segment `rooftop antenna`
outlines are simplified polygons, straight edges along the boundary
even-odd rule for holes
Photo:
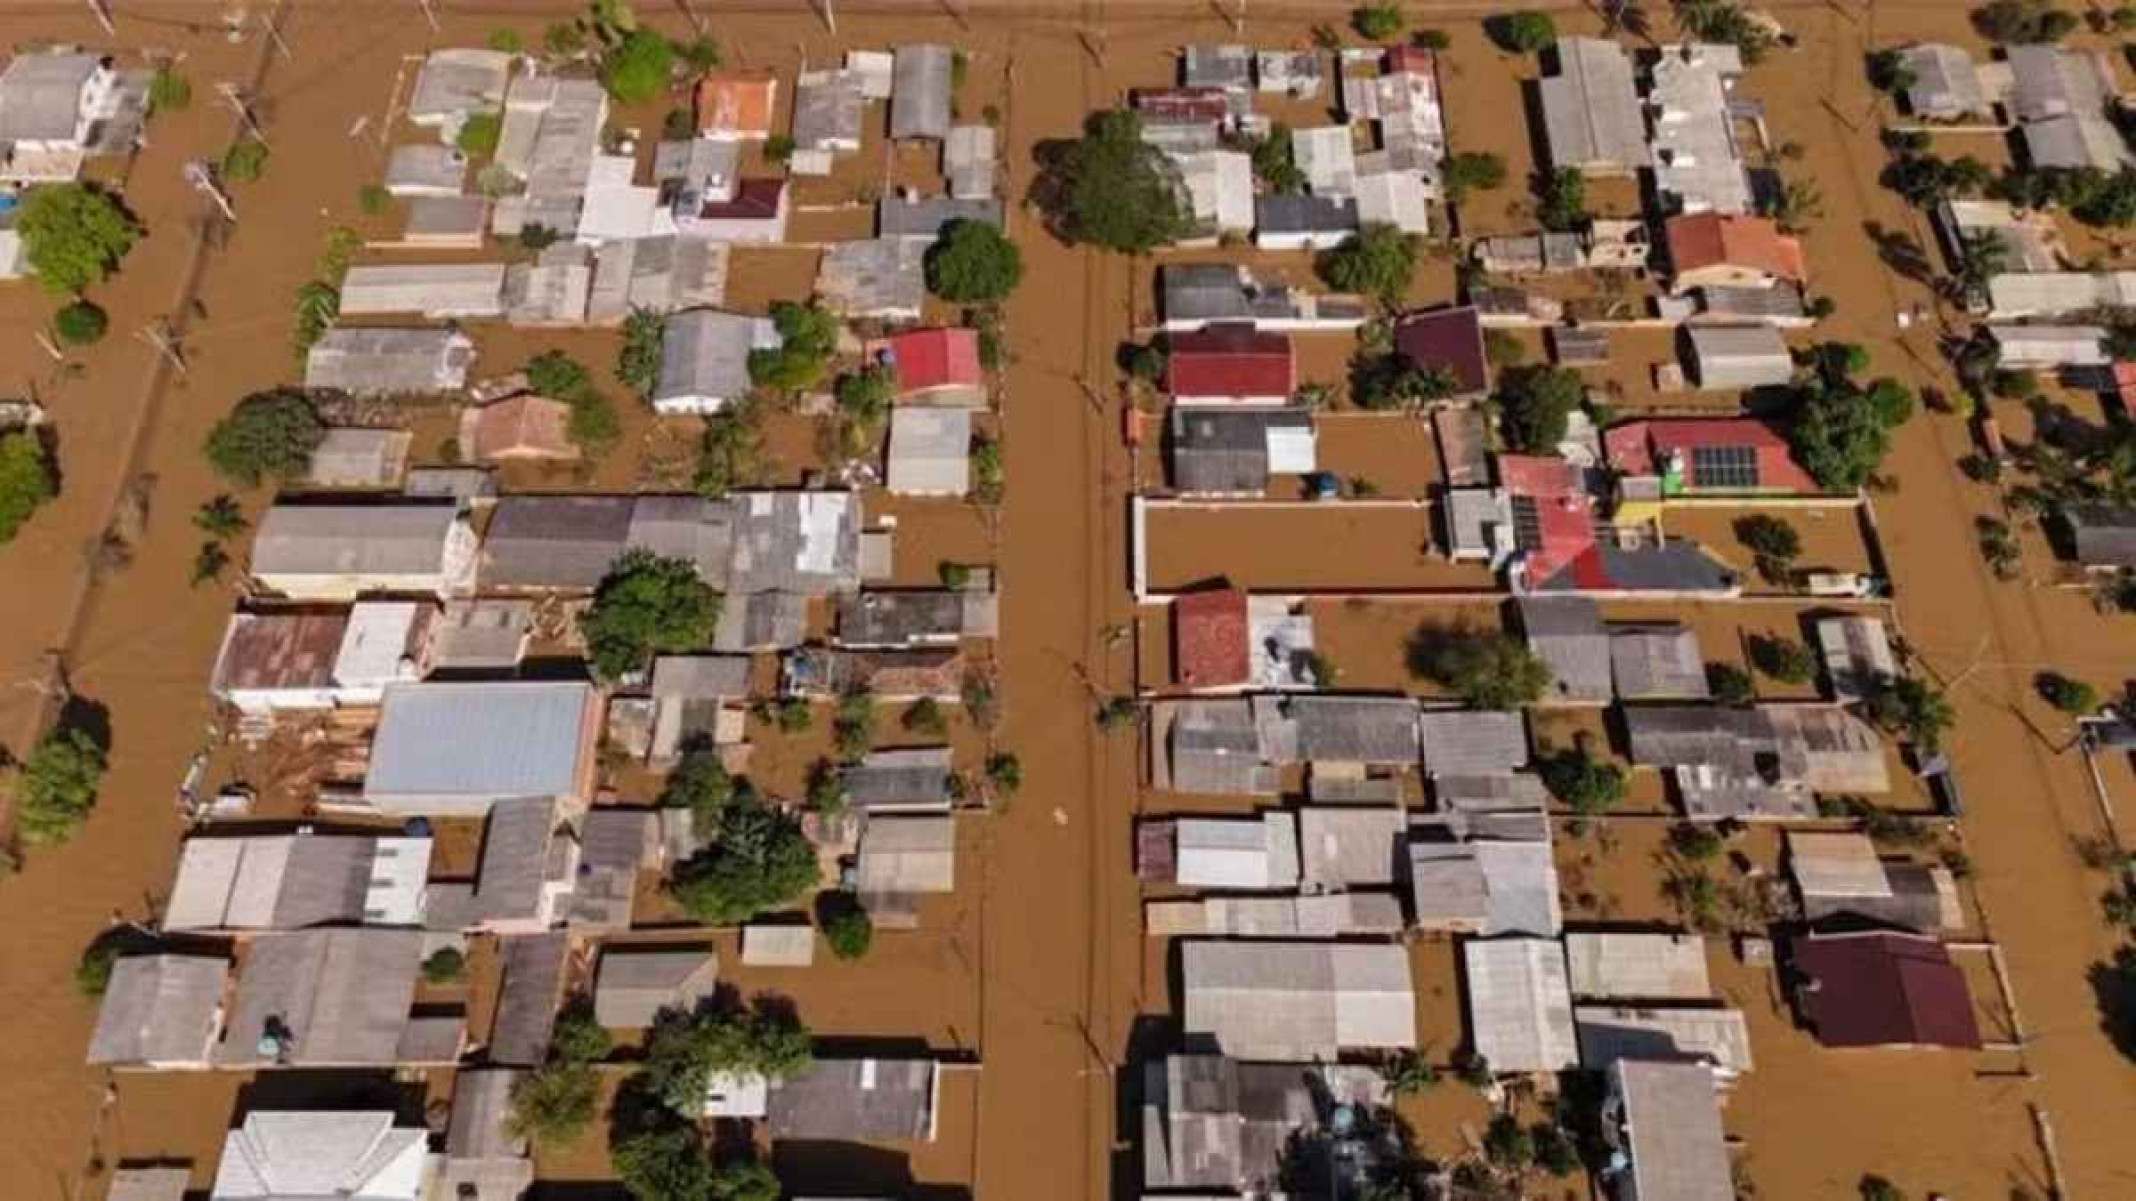
[[[236,218],[233,207],[227,195],[216,180],[208,165],[201,159],[187,160],[182,169],[183,179],[196,190],[209,197],[230,221],[235,222]]]

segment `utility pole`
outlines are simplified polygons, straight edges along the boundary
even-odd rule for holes
[[[694,10],[689,0],[675,0],[676,6],[690,23],[695,34],[701,36],[706,32],[703,20]]]
[[[834,0],[811,0],[811,4],[816,8],[828,31],[834,35],[836,34],[835,14],[833,10]]]
[[[188,161],[182,169],[183,177],[187,183],[213,201],[227,219],[234,223],[236,216],[227,194],[223,191],[205,162],[197,159]]]
[[[34,332],[33,336],[38,345],[56,362],[64,363],[65,359],[64,352],[55,345],[47,333],[43,329],[39,329]]]
[[[284,38],[280,33],[275,21],[270,15],[262,14],[261,19],[262,26],[267,36],[274,44],[285,60],[293,59],[293,53]]]
[[[1104,53],[1105,36],[1103,30],[1093,30],[1077,29],[1077,38],[1094,63],[1102,68],[1105,62]]]
[[[417,0],[433,33],[439,32],[439,23],[433,5],[433,0]]]
[[[220,82],[216,85],[218,93],[237,115],[254,138],[264,145],[268,144],[268,140],[246,102],[241,98],[237,89],[232,83]]]
[[[140,337],[159,352],[182,376],[188,374],[187,366],[177,345],[170,335],[167,320],[160,319],[154,323],[143,327],[139,332]]]
[[[87,0],[88,7],[93,15],[108,36],[116,36],[115,24],[108,8],[107,0]]]

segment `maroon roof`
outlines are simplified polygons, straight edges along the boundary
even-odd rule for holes
[[[1839,1047],[1899,1045],[1978,1049],[1982,1042],[1964,976],[1940,942],[1927,936],[1887,931],[1844,933],[1797,938],[1791,946],[1793,965],[1802,979],[1796,991],[1803,1016],[1825,1045]]]
[[[1218,323],[1196,332],[1170,335],[1166,388],[1177,397],[1288,397],[1295,389],[1295,375],[1291,341],[1286,334],[1256,331],[1249,323]]]
[[[1394,332],[1397,351],[1418,368],[1445,368],[1457,379],[1460,393],[1473,394],[1487,391],[1490,385],[1481,324],[1475,307],[1459,307],[1412,315],[1402,320]]]
[[[726,202],[707,203],[701,206],[698,217],[705,220],[770,220],[777,216],[785,187],[785,180],[773,178],[745,178],[738,182],[734,199]]]

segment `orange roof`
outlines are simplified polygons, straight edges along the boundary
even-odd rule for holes
[[[776,105],[777,80],[774,76],[758,73],[724,73],[707,76],[697,86],[695,100],[698,129],[703,134],[750,138],[769,137]]]
[[[578,459],[580,452],[569,436],[570,407],[567,403],[526,393],[463,412],[460,439],[463,453],[477,462],[499,459]]]
[[[1714,266],[1730,266],[1760,271],[1780,279],[1801,283],[1807,278],[1802,242],[1782,232],[1770,218],[1702,213],[1677,216],[1667,222],[1666,235],[1672,269],[1679,274]]]

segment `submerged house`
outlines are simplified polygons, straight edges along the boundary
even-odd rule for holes
[[[921,138],[940,140],[947,138],[952,125],[956,51],[947,45],[924,43],[897,46],[894,50],[889,135],[894,141]]]
[[[775,349],[781,344],[776,328],[770,319],[710,310],[691,310],[672,314],[665,320],[660,369],[650,402],[661,415],[703,415],[717,412],[749,393],[753,386],[748,362],[751,351]]]
[[[145,81],[131,89],[107,56],[80,52],[45,51],[17,54],[0,73],[0,180],[18,184],[54,183],[75,179],[89,153],[122,151],[130,145],[145,111]]]
[[[224,1039],[214,1053],[217,1067],[379,1068],[409,1063],[454,1062],[459,1056],[462,1019],[411,1018],[424,937],[420,930],[330,928],[260,934],[251,941],[238,974]],[[449,1027],[435,1033],[428,1027],[442,1023]]]
[[[1554,47],[1555,71],[1537,82],[1550,165],[1559,170],[1575,170],[1587,175],[1630,175],[1645,162],[1645,126],[1635,85],[1632,57],[1614,41],[1585,37],[1560,37]]]
[[[1469,941],[1463,944],[1467,1006],[1471,1022],[1470,1044],[1496,1073],[1553,1073],[1577,1067],[1580,1061],[1563,949],[1555,939],[1516,937]]]
[[[306,351],[304,385],[308,389],[337,390],[360,396],[424,395],[457,391],[464,386],[476,353],[472,339],[453,329],[338,327],[330,330]]]
[[[429,836],[307,833],[191,837],[184,844],[160,925],[167,931],[221,932],[300,929],[332,925],[416,926],[423,923],[425,890],[433,844]]]
[[[224,995],[231,965],[222,957],[170,954],[125,956],[113,962],[100,1002],[97,1022],[89,1044],[87,1062],[92,1065],[159,1070],[204,1069],[210,1065],[212,1047],[221,1028]]]
[[[582,805],[589,799],[596,765],[594,750],[602,711],[598,692],[586,683],[561,681],[491,681],[392,685],[386,690],[363,787],[363,800],[386,814],[485,815],[494,802],[512,798],[552,798]]]
[[[290,1111],[254,1110],[226,1135],[208,1201],[286,1201],[290,1198],[331,1195],[357,1201],[420,1201],[434,1194],[443,1158],[430,1150],[430,1131],[421,1125],[401,1126],[393,1111]]]
[[[1787,960],[1797,1012],[1827,1047],[1930,1047],[1978,1050],[1982,1041],[1965,976],[1941,943],[1930,936],[1884,930],[1806,934],[1789,941]]]
[[[1292,345],[1286,334],[1259,331],[1246,324],[1219,324],[1170,338],[1164,387],[1178,403],[1236,403],[1277,405],[1287,403],[1298,385]]]
[[[1283,1061],[1333,1061],[1344,1050],[1402,1050],[1416,1047],[1415,999],[1406,950],[1397,945],[1297,941],[1235,942],[1191,940],[1182,944],[1183,1024],[1188,1036],[1206,1035],[1222,1053],[1240,1059]]]
[[[1601,1113],[1604,1139],[1617,1153],[1606,1173],[1626,1201],[1704,1201],[1736,1195],[1736,1187],[1720,1113],[1720,1100],[1713,1072],[1701,1063],[1620,1059],[1608,1068],[1608,1091]]]
[[[419,501],[369,505],[329,504],[317,505],[275,504],[261,516],[251,552],[250,573],[262,589],[300,600],[352,600],[364,592],[429,593],[443,598],[472,586],[476,551],[475,532],[454,506]]]

